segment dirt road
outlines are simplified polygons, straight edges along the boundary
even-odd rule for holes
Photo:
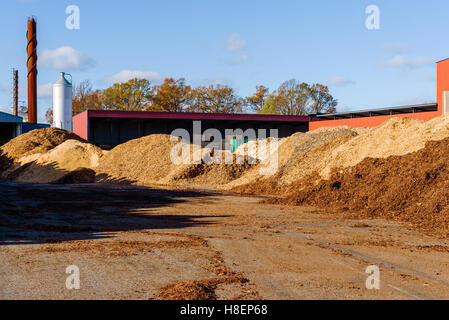
[[[449,299],[449,241],[444,241],[411,231],[405,226],[378,220],[356,221],[323,214],[312,208],[277,206],[258,203],[260,199],[194,191],[160,190],[141,187],[86,185],[73,186],[23,185],[1,182],[0,190],[0,299],[157,299],[168,298],[245,299]],[[367,290],[365,284],[368,275],[365,271],[370,264],[380,267],[380,290]],[[66,267],[76,265],[80,272],[80,290],[66,289]]]

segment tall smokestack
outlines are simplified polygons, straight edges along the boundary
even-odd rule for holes
[[[34,18],[29,18],[27,24],[27,52],[28,60],[27,58],[28,80],[28,122],[33,124],[37,123],[37,51],[36,26],[36,22]]]
[[[14,115],[17,116],[18,116],[18,70],[14,70]]]

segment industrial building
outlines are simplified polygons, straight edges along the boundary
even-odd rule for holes
[[[2,112],[0,112],[0,145],[19,135],[20,135],[21,130],[20,132],[21,123],[23,122],[23,118],[6,113]]]
[[[436,80],[437,84],[436,93],[436,103],[391,108],[367,110],[342,113],[317,115],[311,119],[310,130],[312,131],[322,127],[350,126],[354,128],[363,127],[373,127],[377,126],[391,118],[398,117],[407,117],[427,121],[442,115],[443,114],[449,112],[449,58],[436,63]]]
[[[26,133],[35,129],[39,129],[49,127],[49,125],[45,124],[34,124],[23,122],[23,118],[18,116],[2,112],[0,112],[0,145],[1,145],[18,136],[22,134]]]
[[[83,138],[98,145],[109,147],[113,147],[130,140],[152,134],[169,134],[176,129],[186,129],[192,137],[193,135],[193,121],[201,121],[202,132],[210,128],[217,128],[224,137],[226,128],[234,130],[239,129],[245,130],[250,129],[258,130],[259,129],[278,129],[278,137],[287,137],[297,132],[307,132],[309,129],[310,116],[293,116],[271,115],[249,114],[228,114],[194,113],[148,112],[109,111],[99,110],[88,110],[73,117],[73,124],[74,132]]]

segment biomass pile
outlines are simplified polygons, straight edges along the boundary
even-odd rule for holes
[[[263,139],[251,141],[248,142],[239,146],[235,152],[236,155],[244,157],[247,157],[252,160],[257,161],[264,161],[268,159],[277,149],[277,148],[270,150],[270,144],[278,146],[283,143],[288,139],[270,138],[266,138],[268,139]]]
[[[243,174],[251,167],[245,159],[242,164],[234,162],[233,164],[226,164],[223,159],[221,164],[212,163],[214,164],[193,164],[181,165],[175,168],[165,177],[159,181],[160,184],[171,185],[204,186],[218,187],[239,178]]]
[[[428,141],[437,141],[449,137],[449,116],[442,116],[428,122],[406,118],[392,118],[376,128],[353,129],[348,127],[324,128],[312,132],[295,134],[287,138],[252,141],[238,148],[234,154],[225,151],[222,155],[222,163],[206,164],[209,157],[218,156],[209,149],[196,150],[193,146],[169,135],[155,134],[130,141],[116,147],[110,151],[104,151],[71,133],[57,129],[46,129],[36,130],[14,139],[0,149],[0,178],[21,182],[58,183],[62,181],[90,180],[95,170],[95,182],[134,183],[145,185],[188,186],[205,186],[247,194],[267,194],[286,195],[293,191],[297,192],[313,183],[328,179],[335,172],[342,172],[347,168],[355,167],[366,158],[385,159],[391,156],[402,156],[423,149]],[[277,169],[272,175],[264,175],[261,169],[267,169],[273,163]],[[182,162],[174,162],[172,158],[181,154]],[[193,163],[194,152],[198,153],[199,163]],[[234,160],[232,164],[226,164],[225,157],[230,157]],[[263,145],[268,151],[262,155],[259,151]],[[69,172],[73,178],[62,179]]]
[[[226,183],[238,177],[245,171],[248,166],[247,162],[243,158],[242,164],[204,164],[204,160],[199,164],[193,164],[193,153],[195,150],[193,146],[177,139],[173,140],[170,135],[155,134],[130,141],[118,146],[110,151],[103,157],[97,170],[99,182],[117,182],[136,183],[146,185],[162,184],[163,185],[203,185],[214,186]],[[172,153],[177,156],[176,151],[179,151],[178,155],[181,155],[181,148],[187,148],[188,151],[182,156],[183,163],[177,163],[172,160]],[[204,159],[212,151],[208,149],[201,149],[199,159]],[[236,156],[231,154],[232,158],[236,159]]]
[[[107,153],[96,170],[99,176],[98,182],[125,182],[145,184],[156,184],[172,170],[173,166],[170,156],[171,150],[179,142],[171,140],[169,135],[164,135],[156,134],[129,141],[116,147]]]
[[[17,182],[42,183],[81,183],[94,181],[95,173],[92,169],[98,165],[100,159],[103,155],[103,151],[99,148],[85,141],[74,134],[66,131],[54,128],[48,128],[29,132],[14,139],[0,148],[0,152],[4,160],[0,174],[0,178]]]
[[[55,128],[45,128],[32,131],[17,137],[0,147],[0,153],[5,156],[13,160],[17,160],[25,156],[39,153],[43,154],[68,140],[72,140],[85,141],[75,134],[67,131]]]
[[[449,136],[449,116],[442,116],[427,122],[420,120],[408,118],[393,118],[376,127],[369,130],[355,138],[335,148],[330,155],[331,160],[325,167],[320,170],[319,174],[324,178],[328,178],[333,169],[338,168],[345,168],[354,166],[367,157],[378,158],[386,158],[393,155],[404,155],[421,149],[425,147],[426,142],[440,140]]]
[[[226,185],[233,191],[245,194],[261,194],[265,193],[276,194],[288,193],[292,188],[300,188],[304,182],[328,179],[332,172],[352,167],[369,157],[383,159],[393,155],[404,155],[422,149],[428,141],[436,141],[449,137],[449,116],[445,115],[427,122],[408,118],[392,118],[376,128],[352,129],[343,127],[331,128],[323,128],[316,131],[290,137],[279,149],[279,170],[277,174],[269,178],[258,176],[255,170],[245,175],[241,179]]]
[[[288,138],[281,141],[276,153],[271,154],[269,161],[277,161],[279,168],[275,175],[269,176],[260,175],[260,168],[267,165],[262,164],[253,168],[240,178],[226,185],[225,188],[230,189],[235,192],[255,194],[258,193],[282,193],[291,184],[315,173],[317,169],[325,166],[331,161],[330,152],[338,146],[357,136],[357,131],[348,127],[339,127],[335,128],[323,128],[312,132],[304,133],[298,133]]]
[[[271,202],[298,205],[310,205],[325,208],[338,209],[344,211],[348,217],[361,218],[385,218],[408,223],[412,226],[425,232],[443,237],[449,236],[449,165],[447,160],[449,156],[449,138],[441,140],[428,142],[422,150],[402,156],[392,156],[385,159],[377,158],[368,158],[351,168],[332,174],[328,180],[322,180],[317,184],[309,182],[301,191],[296,190],[285,198],[268,200]]]

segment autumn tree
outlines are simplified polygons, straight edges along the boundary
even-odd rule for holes
[[[88,80],[83,80],[79,85],[75,85],[73,92],[73,101],[72,105],[73,109],[73,115],[78,114],[86,110],[99,110],[103,109],[102,95],[102,91],[98,90],[94,91],[92,88],[92,83]]]
[[[117,83],[104,90],[102,95],[103,105],[105,109],[112,110],[141,111],[148,110],[151,106],[151,102],[153,90],[150,80],[134,78],[126,82]]]
[[[264,105],[266,101],[269,94],[269,89],[261,85],[262,86],[256,86],[256,92],[255,94],[251,96],[246,98],[246,103],[252,111],[258,112],[262,111]]]
[[[285,82],[274,92],[269,96],[264,105],[260,113],[271,113],[287,115],[306,115],[307,112],[306,108],[309,97],[309,86],[305,83],[301,83],[294,79]]]
[[[48,108],[45,114],[45,117],[48,124],[53,125],[53,108]]]
[[[338,103],[329,92],[328,87],[320,84],[309,85],[309,84],[292,79],[285,82],[274,92],[268,96],[263,106],[258,112],[268,114],[299,115],[303,115],[321,113],[332,113],[336,112],[336,107]]]
[[[152,94],[151,105],[150,110],[153,111],[181,112],[185,110],[188,106],[190,99],[191,87],[185,84],[185,79],[182,78],[177,80],[169,78],[164,80],[163,84],[154,87]]]
[[[310,87],[310,96],[311,102],[309,106],[309,112],[313,114],[324,113],[335,113],[338,102],[329,92],[329,88],[327,86],[316,83]]]
[[[243,106],[243,100],[237,96],[233,88],[223,85],[212,85],[208,86],[201,86],[192,90],[189,96],[190,100],[190,106],[187,110],[194,112],[217,113],[233,113],[242,112]]]

